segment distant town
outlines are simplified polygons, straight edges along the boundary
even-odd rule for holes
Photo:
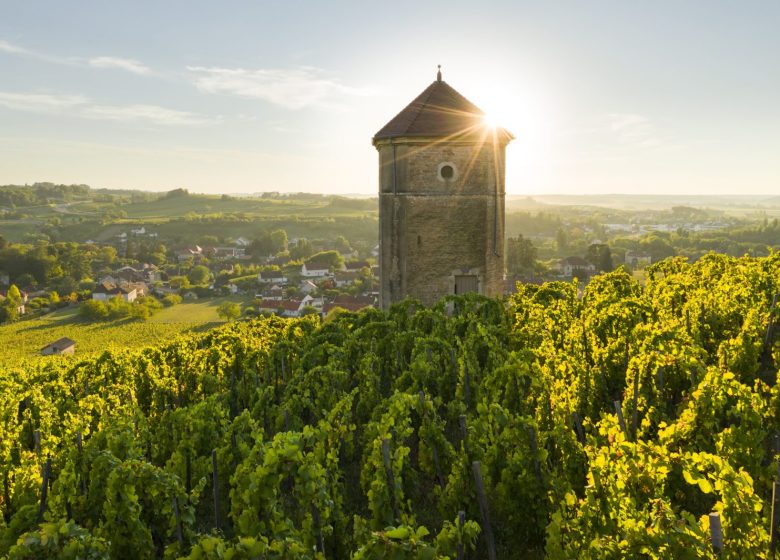
[[[7,323],[41,320],[52,313],[50,324],[59,326],[37,351],[45,354],[78,352],[81,342],[73,330],[83,324],[157,320],[170,324],[185,324],[196,316],[203,321],[226,321],[261,315],[297,317],[315,314],[326,320],[330,314],[378,306],[379,278],[376,200],[301,194],[268,193],[251,197],[194,195],[182,189],[160,194],[99,189],[43,183],[30,186],[0,186],[0,321]],[[619,199],[610,207],[538,198],[514,197],[507,202],[504,293],[514,293],[517,282],[578,281],[582,288],[593,275],[623,266],[641,281],[647,268],[670,255],[695,260],[707,252],[761,256],[780,249],[779,205],[776,201],[699,199],[699,205],[662,206],[658,200]],[[74,341],[74,345],[48,347],[63,338]]]

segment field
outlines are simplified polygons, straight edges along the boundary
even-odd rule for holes
[[[220,237],[251,237],[267,229],[284,228],[293,236],[319,237],[336,235],[359,228],[362,235],[376,236],[377,199],[355,199],[339,197],[301,196],[286,198],[235,197],[222,198],[216,195],[192,195],[165,197],[156,200],[118,204],[88,200],[67,203],[24,207],[19,209],[30,217],[23,220],[0,220],[0,235],[13,242],[23,242],[25,235],[38,233],[49,218],[57,218],[60,239],[79,241],[91,239],[105,243],[132,226],[144,224],[167,240],[185,241],[192,236],[193,220],[197,220],[198,235],[216,235]],[[106,213],[112,214],[110,218],[105,218]],[[349,221],[346,229],[343,220]],[[199,221],[204,216],[210,219]]]
[[[242,303],[245,298],[231,297],[227,298],[215,298],[193,302],[187,302],[162,310],[146,322],[125,319],[109,322],[90,323],[79,319],[78,308],[70,308],[54,312],[37,319],[8,324],[0,326],[0,339],[5,342],[0,348],[0,368],[13,367],[24,361],[58,360],[61,358],[41,358],[38,353],[43,346],[62,337],[68,337],[77,342],[76,356],[80,358],[87,357],[107,349],[134,348],[160,344],[184,333],[203,332],[223,323],[215,311],[220,302],[228,300]]]
[[[165,308],[150,318],[149,322],[162,324],[191,323],[210,325],[215,325],[224,321],[218,316],[216,309],[219,305],[225,301],[232,301],[243,305],[248,302],[248,298],[244,296],[232,296],[228,297],[212,298],[190,302],[186,301],[183,303],[169,308]]]

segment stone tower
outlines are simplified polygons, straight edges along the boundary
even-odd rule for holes
[[[503,295],[504,255],[505,147],[514,137],[504,129],[491,127],[484,122],[484,113],[444,81],[439,70],[436,80],[374,136],[373,144],[379,152],[380,302],[383,309],[407,296],[418,298],[427,306],[446,295],[474,292],[493,297]]]

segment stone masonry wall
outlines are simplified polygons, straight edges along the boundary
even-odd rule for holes
[[[503,294],[504,198],[504,181],[503,146],[467,144],[403,143],[396,139],[395,154],[390,144],[379,145],[380,165],[380,243],[381,303],[384,308],[408,295],[418,298],[426,305],[434,304],[441,296],[453,293],[455,274],[478,274],[480,293],[495,296]],[[445,162],[453,165],[457,173],[451,180],[441,180],[438,167]],[[498,196],[496,196],[496,177],[498,181]]]

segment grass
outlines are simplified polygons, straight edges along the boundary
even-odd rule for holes
[[[247,301],[245,297],[231,296],[183,303],[179,305],[164,309],[147,321],[123,320],[91,323],[81,320],[77,308],[65,308],[32,320],[25,320],[0,326],[0,340],[5,341],[0,347],[0,376],[3,369],[18,366],[25,362],[43,362],[47,360],[82,358],[110,349],[139,348],[165,342],[180,334],[206,331],[224,322],[216,313],[217,305],[226,300],[242,303]],[[40,357],[39,352],[42,347],[62,337],[69,337],[77,343],[75,357]]]
[[[319,199],[273,199],[251,198],[231,198],[223,201],[219,196],[203,195],[192,195],[180,197],[164,198],[151,202],[136,203],[122,206],[129,219],[179,218],[191,213],[199,215],[218,214],[234,214],[239,213],[259,217],[273,217],[297,215],[310,217],[359,216],[377,213],[376,202],[333,201],[326,197]]]
[[[225,301],[231,301],[242,305],[250,301],[246,296],[230,296],[226,297],[212,298],[202,300],[190,301],[186,300],[181,304],[163,309],[148,320],[149,323],[169,324],[170,323],[184,323],[215,324],[223,322],[216,312],[218,306]]]

